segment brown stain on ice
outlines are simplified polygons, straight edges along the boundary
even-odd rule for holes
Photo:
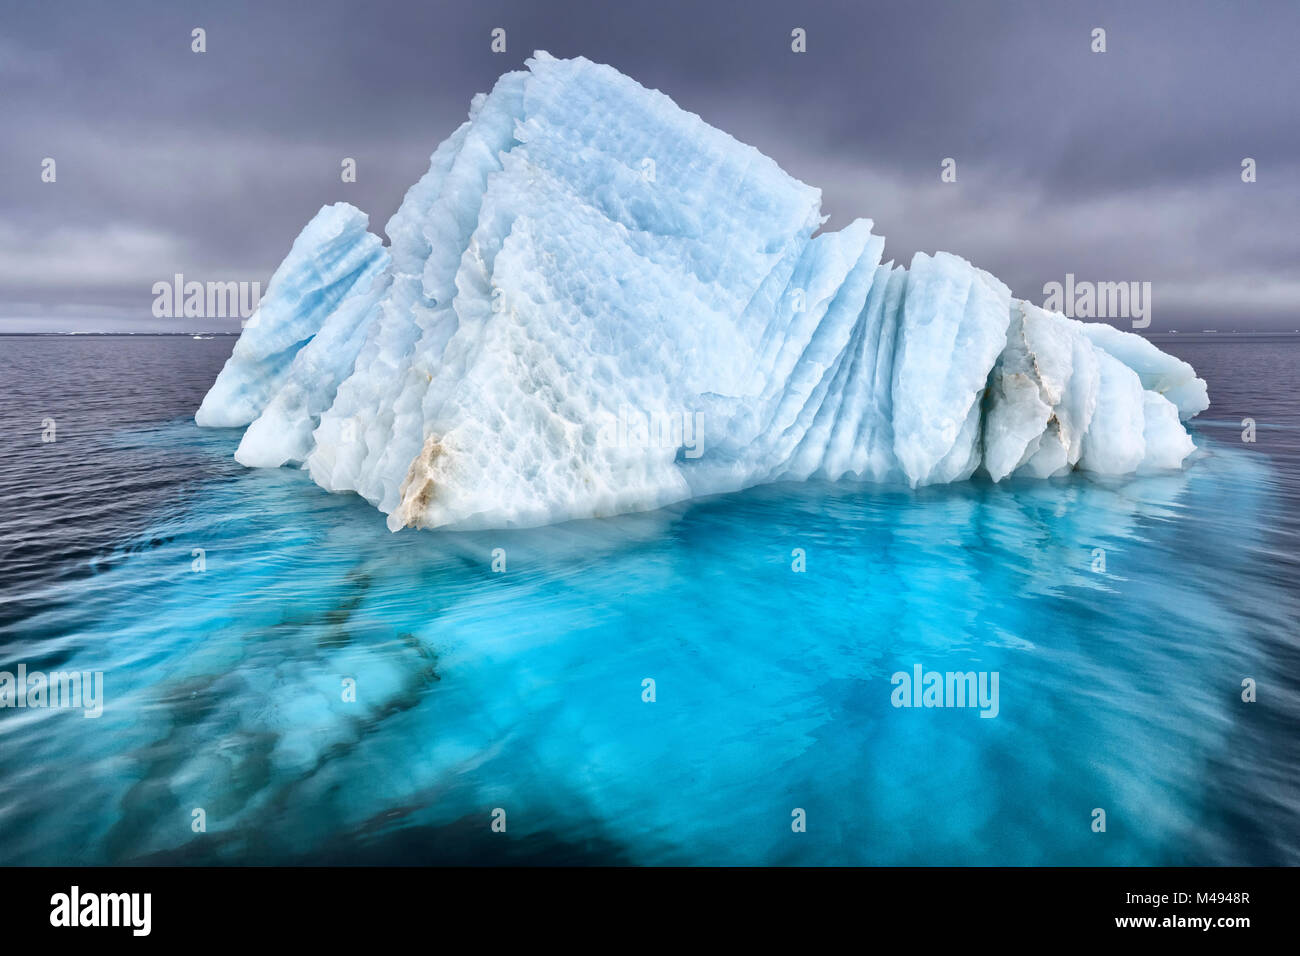
[[[401,498],[400,515],[405,526],[422,528],[424,516],[437,491],[437,485],[432,475],[433,466],[443,454],[444,449],[436,435],[430,434],[426,439],[422,449],[409,466],[407,475],[399,489]]]

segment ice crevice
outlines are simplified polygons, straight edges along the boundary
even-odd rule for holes
[[[322,208],[297,238],[195,417],[204,426],[246,427],[235,457],[250,467],[298,466],[326,490],[357,492],[388,515],[388,527],[519,528],[641,510],[767,482],[818,477],[920,486],[969,479],[1047,478],[1077,471],[1121,475],[1181,467],[1195,447],[1182,422],[1209,406],[1205,384],[1190,366],[1133,333],[1072,320],[1014,297],[1004,283],[954,254],[917,254],[906,268],[883,260],[884,243],[866,219],[823,233],[820,191],[789,176],[769,158],[607,66],[538,54],[472,102],[468,120],[441,144],[386,226],[389,246],[369,230],[366,214],[343,202]]]

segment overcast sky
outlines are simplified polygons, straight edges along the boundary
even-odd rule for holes
[[[1300,328],[1300,71],[1296,58],[1300,3],[1245,0],[1087,3],[990,0],[806,2],[763,0],[438,0],[434,2],[0,2],[0,330],[234,328],[237,322],[152,318],[153,284],[180,271],[187,279],[267,281],[299,231],[321,205],[345,199],[364,209],[378,231],[422,172],[433,149],[464,118],[471,97],[537,50],[607,62],[773,157],[792,175],[821,188],[830,229],[867,216],[887,239],[885,256],[906,263],[916,251],[952,250],[1000,277],[1019,295],[1041,303],[1049,281],[1151,281],[1152,330]],[[358,161],[358,183],[340,182],[340,160]],[[940,163],[947,156],[957,161],[957,182],[940,182]],[[507,53],[490,52],[492,28],[507,30]],[[794,27],[807,30],[807,53],[790,52]],[[190,52],[192,28],[207,32],[207,53]],[[1107,53],[1091,53],[1091,31],[1105,28]],[[1242,183],[1244,157],[1257,160],[1258,182]],[[57,161],[57,182],[40,181],[45,156]]]

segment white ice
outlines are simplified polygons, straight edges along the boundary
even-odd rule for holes
[[[925,485],[985,475],[1045,478],[1078,469],[1110,476],[1180,467],[1194,447],[1181,421],[1208,407],[1205,385],[1191,367],[1130,332],[1074,321],[1015,298],[1002,282],[955,255],[916,255],[907,269],[881,260],[885,243],[865,220],[813,237],[822,222],[819,191],[786,175],[773,161],[607,66],[539,54],[473,101],[469,118],[437,151],[388,224],[389,248],[366,229],[366,216],[346,203],[324,208],[299,236],[197,415],[199,425],[248,426],[235,457],[247,466],[299,465],[326,490],[358,492],[388,515],[389,527],[516,527],[651,509],[679,500],[775,481],[818,477]]]

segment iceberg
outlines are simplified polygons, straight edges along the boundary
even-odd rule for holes
[[[201,426],[246,427],[235,457],[249,467],[302,467],[323,489],[360,494],[387,515],[388,527],[520,528],[657,508],[677,501],[783,480],[844,479],[918,486],[969,479],[1044,478],[1080,471],[1115,476],[1178,468],[1195,448],[1182,422],[1208,407],[1207,387],[1190,366],[1130,332],[1075,321],[1013,297],[1006,284],[956,255],[918,253],[906,268],[882,259],[884,243],[866,219],[823,233],[820,192],[786,174],[774,161],[608,66],[539,53],[473,100],[468,118],[441,146],[386,226],[388,246],[367,229],[367,216],[344,202],[323,208],[298,237],[195,417]]]

